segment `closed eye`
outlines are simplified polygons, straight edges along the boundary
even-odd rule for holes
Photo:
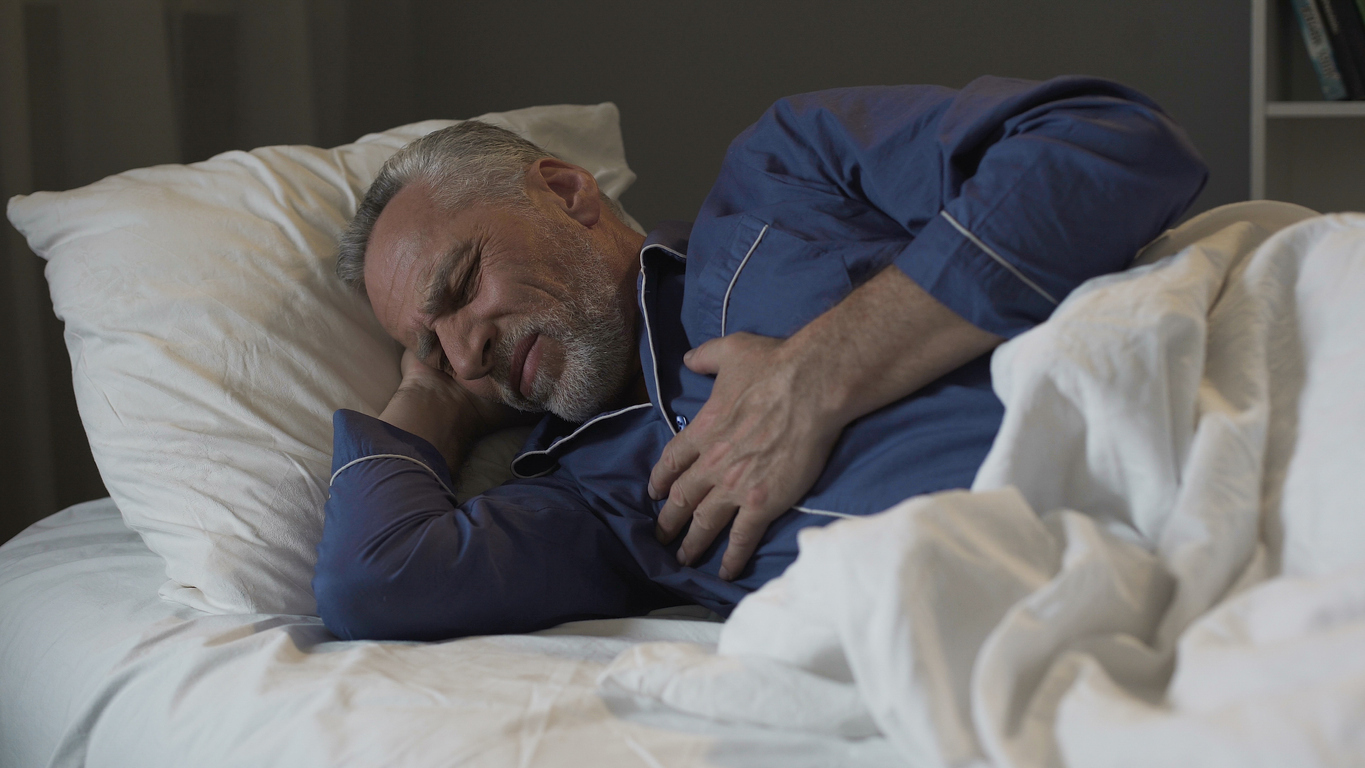
[[[445,355],[444,351],[437,336],[433,331],[424,328],[419,331],[417,347],[415,351],[416,356],[424,365],[454,376],[453,369]]]
[[[443,351],[441,351],[436,353],[436,363],[435,367],[442,372],[449,376],[454,377],[454,373],[453,368],[450,364]]]
[[[471,302],[477,290],[481,264],[481,253],[471,242],[459,242],[448,251],[433,275],[427,289],[422,309],[423,313],[431,317],[440,317],[459,310]]]
[[[431,329],[423,327],[417,331],[417,343],[414,352],[418,360],[431,367],[436,367],[430,362],[430,357],[440,351],[441,347],[437,335]]]

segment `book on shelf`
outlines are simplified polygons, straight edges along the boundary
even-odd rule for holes
[[[1325,100],[1346,100],[1349,96],[1345,81],[1334,57],[1325,22],[1314,0],[1291,0],[1293,5],[1302,36]]]
[[[1365,23],[1354,0],[1316,0],[1319,4],[1326,26],[1335,61],[1345,83],[1348,99],[1365,99]]]
[[[1361,29],[1365,31],[1365,0],[1354,0],[1354,7],[1352,16],[1359,21]],[[1365,79],[1365,71],[1362,71],[1362,79]],[[1365,62],[1362,62],[1362,67],[1365,68]]]

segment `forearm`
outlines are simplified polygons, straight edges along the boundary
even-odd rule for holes
[[[458,469],[467,457],[469,449],[482,433],[478,423],[459,402],[448,393],[432,387],[418,386],[405,381],[394,394],[378,418],[383,421],[424,439],[436,447],[452,470]]]
[[[342,410],[335,413],[333,471],[313,586],[320,615],[333,633],[344,639],[437,640],[464,635],[535,631],[575,618],[634,615],[669,603],[669,597],[652,585],[621,542],[571,483],[551,477],[509,483],[457,505],[452,479],[430,444],[408,432],[359,413]]]
[[[793,363],[792,370],[799,371],[823,415],[841,428],[857,418],[904,397],[997,346],[1003,338],[975,327],[942,304],[894,266],[888,267],[789,339],[782,347]]]

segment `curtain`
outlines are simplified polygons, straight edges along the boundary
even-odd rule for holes
[[[162,163],[193,162],[226,150],[285,143],[332,144],[350,140],[373,127],[347,107],[346,66],[348,52],[375,48],[375,28],[389,37],[389,48],[402,49],[412,29],[406,2],[303,0],[0,0],[0,189],[4,198],[37,190],[74,188],[127,169]],[[0,485],[0,543],[35,521],[72,503],[105,495],[76,412],[60,321],[54,318],[39,260],[8,223],[0,240]],[[385,24],[367,24],[364,39],[348,38],[348,15]]]

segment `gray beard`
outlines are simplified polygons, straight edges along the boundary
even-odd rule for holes
[[[619,302],[616,282],[603,258],[585,234],[569,227],[557,227],[545,217],[538,217],[547,241],[560,245],[557,257],[572,279],[570,299],[538,317],[531,318],[502,336],[495,354],[493,380],[504,403],[522,411],[548,411],[569,422],[580,423],[602,411],[627,385],[636,341]],[[557,381],[542,369],[537,370],[529,399],[509,386],[511,361],[517,344],[531,333],[558,340],[564,348],[564,366]]]

